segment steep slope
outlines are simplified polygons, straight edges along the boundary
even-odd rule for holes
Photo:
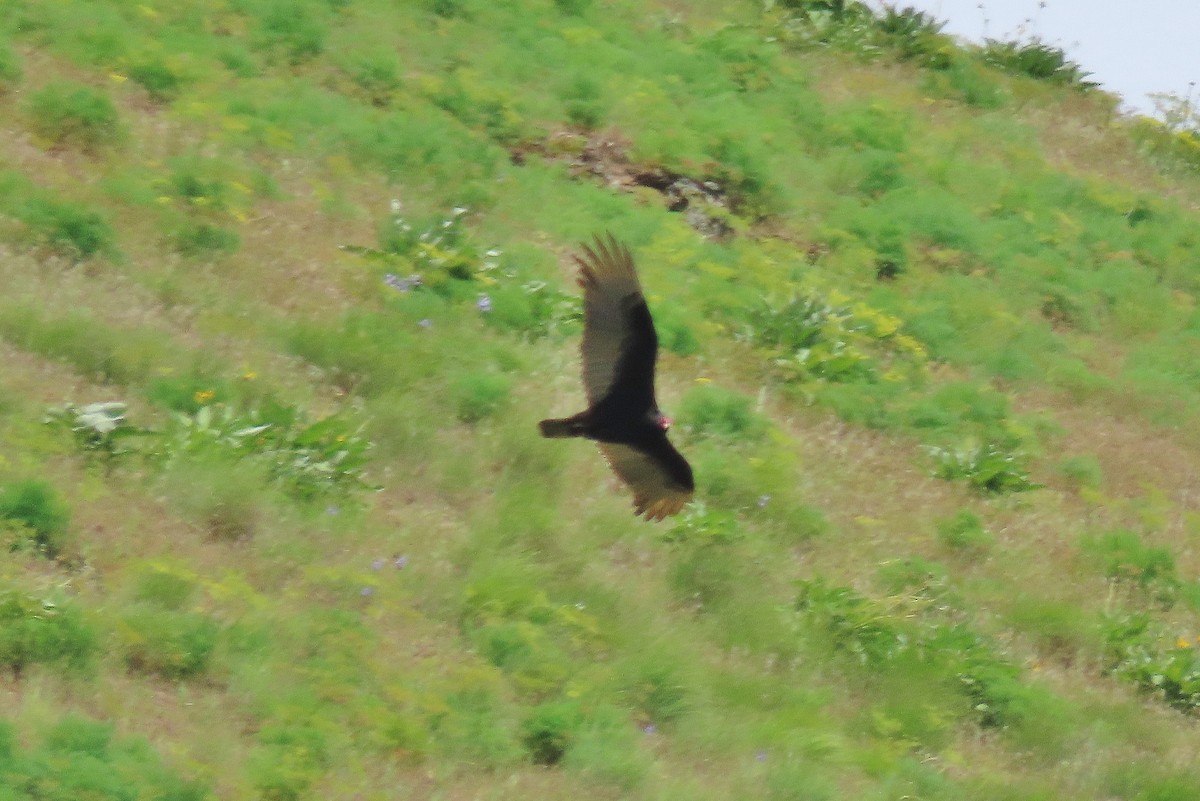
[[[1063,69],[1031,78],[1022,61],[953,44],[926,17],[875,16],[850,3],[776,4],[289,0],[149,4],[0,2],[0,494],[0,786],[15,798],[351,798],[1188,799],[1200,792],[1193,756],[1200,691],[1200,501],[1198,185],[1186,159]],[[696,470],[698,503],[658,526],[639,520],[589,444],[542,442],[535,421],[579,408],[579,309],[569,256],[578,241],[606,229],[632,244],[663,345],[659,395]]]

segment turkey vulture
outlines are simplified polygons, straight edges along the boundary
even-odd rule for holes
[[[596,237],[593,246],[582,245],[584,256],[575,258],[580,268],[579,284],[584,290],[584,330],[581,348],[583,382],[589,408],[568,418],[543,420],[538,424],[544,437],[583,437],[594,440],[618,477],[633,489],[635,512],[655,521],[678,512],[693,497],[693,473],[686,459],[669,443],[666,432],[672,422],[658,408],[654,393],[654,377],[658,343],[653,322],[640,286],[630,251],[609,234],[606,240]]]

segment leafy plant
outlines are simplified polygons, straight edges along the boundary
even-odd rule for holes
[[[77,448],[106,461],[134,452],[136,448],[127,438],[148,434],[146,430],[132,426],[127,419],[127,404],[119,401],[91,403],[81,407],[70,403],[58,407],[52,407],[47,410],[44,421],[47,425],[70,432]]]
[[[1111,616],[1106,624],[1107,663],[1106,670],[1133,683],[1141,690],[1184,712],[1194,712],[1200,708],[1200,658],[1197,654],[1197,640],[1180,637],[1175,639],[1172,645],[1164,646],[1163,642],[1168,639],[1160,625],[1153,622],[1150,616],[1144,613]]]
[[[327,493],[342,493],[373,487],[366,479],[367,453],[372,444],[345,417],[331,416],[311,423],[300,409],[269,402],[258,409],[243,413],[231,406],[204,405],[193,414],[176,412],[168,425],[149,445],[148,454],[169,464],[176,459],[206,452],[235,458],[248,458],[263,464],[272,478],[297,497],[309,499]]]
[[[1086,79],[1089,73],[1069,58],[1063,49],[1034,37],[1026,41],[1005,41],[986,39],[982,51],[982,58],[986,63],[1011,73],[1085,90],[1094,88],[1097,84]]]
[[[764,0],[763,5],[768,15],[779,14],[782,18],[777,22],[784,41],[794,47],[828,46],[851,52],[863,57],[871,57],[877,53],[877,46],[873,43],[874,15],[870,7],[859,0]]]
[[[1043,486],[1030,479],[1021,457],[993,443],[981,444],[968,442],[956,449],[928,445],[926,449],[935,462],[934,475],[945,480],[966,480],[968,484],[983,491],[995,493],[1018,492],[1038,489]]]
[[[748,337],[752,342],[767,347],[776,354],[775,364],[784,380],[800,381],[818,379],[831,382],[842,382],[860,379],[874,380],[885,376],[898,377],[907,369],[917,368],[924,362],[925,352],[918,342],[900,332],[902,324],[899,319],[861,303],[851,304],[838,293],[823,294],[811,292],[779,306],[764,303],[749,314]]]
[[[953,40],[941,33],[946,23],[925,12],[911,6],[900,8],[888,5],[883,8],[883,14],[876,19],[876,27],[897,49],[901,58],[915,60],[922,65],[935,69],[947,69],[953,63],[957,50]]]
[[[417,289],[431,289],[443,293],[453,292],[455,282],[471,282],[482,273],[497,269],[502,252],[496,248],[481,250],[472,243],[464,224],[464,218],[468,211],[467,207],[456,207],[448,214],[428,223],[415,225],[406,217],[399,200],[392,200],[390,214],[379,229],[379,249],[355,245],[342,245],[341,250],[392,270],[383,276],[383,282],[397,291],[404,292]]]

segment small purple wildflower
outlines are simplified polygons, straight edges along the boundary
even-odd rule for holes
[[[425,319],[420,320],[418,324],[421,328],[426,329],[430,329],[432,326],[432,320],[428,318],[423,318]]]
[[[375,591],[373,587],[366,586],[362,588],[360,592],[360,596],[364,598],[368,598],[372,596]]]
[[[325,510],[326,514],[330,516],[335,516],[340,513],[340,508],[335,505],[330,505]]]
[[[656,724],[651,723],[644,725],[643,729],[644,733],[648,735],[653,735],[657,733],[657,729]]]
[[[371,565],[372,570],[377,571],[381,570],[383,568],[385,563],[383,559],[374,559]]]
[[[772,496],[764,494],[758,498],[757,504],[759,508],[764,508],[768,504]]]
[[[408,563],[408,557],[405,555],[401,555],[396,557],[393,563],[396,569],[400,570],[405,568]]]
[[[767,760],[767,753],[761,750],[756,753],[755,757],[756,761],[762,762]]]
[[[478,310],[483,313],[489,313],[492,309],[492,301],[489,296],[485,294],[480,296],[476,304]]]

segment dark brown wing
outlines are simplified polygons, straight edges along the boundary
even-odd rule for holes
[[[644,449],[624,444],[597,442],[598,446],[614,471],[633,491],[636,514],[644,514],[648,520],[659,520],[676,513],[692,499],[694,491],[693,475],[689,464],[674,448],[663,434]]]
[[[654,369],[658,343],[652,320],[644,299],[631,254],[628,249],[609,234],[606,238],[596,237],[592,246],[582,245],[584,256],[576,259],[581,269],[579,281],[584,290],[585,323],[581,347],[581,356],[584,390],[591,405],[606,397],[619,381],[622,396],[633,405],[648,409],[654,405]]]

